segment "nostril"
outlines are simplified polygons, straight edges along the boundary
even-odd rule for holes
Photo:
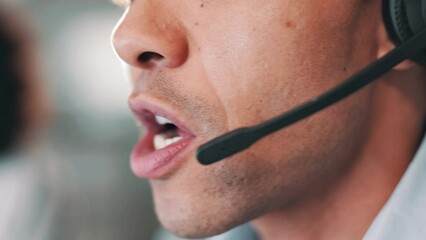
[[[162,55],[154,52],[145,52],[141,54],[140,54],[138,58],[138,61],[142,63],[148,63],[154,61],[158,61],[164,58]]]

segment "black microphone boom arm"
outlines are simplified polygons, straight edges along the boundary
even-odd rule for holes
[[[299,121],[339,101],[350,95],[377,79],[384,74],[403,61],[414,57],[423,51],[426,51],[426,28],[410,39],[400,45],[381,58],[377,60],[339,85],[316,98],[289,111],[256,126],[238,129],[218,137],[200,146],[197,152],[197,158],[201,164],[208,165],[219,161],[246,149],[260,139],[272,133]]]

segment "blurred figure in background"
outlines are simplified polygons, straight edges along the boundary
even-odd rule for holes
[[[145,240],[149,239],[157,225],[153,210],[148,184],[133,177],[128,170],[128,153],[138,135],[134,130],[134,121],[128,111],[125,97],[129,91],[124,87],[120,63],[114,60],[108,37],[112,27],[121,14],[121,9],[111,6],[103,0],[88,1],[0,0],[0,112],[0,140],[2,144],[0,156],[0,240]],[[50,116],[50,101],[55,103],[54,116]],[[47,102],[44,85],[50,90],[50,97]],[[13,4],[14,8],[5,8],[4,1]]]
[[[17,17],[21,15],[15,9],[0,2],[0,192],[1,196],[0,207],[0,240],[41,240],[49,239],[51,223],[50,219],[53,213],[53,196],[49,184],[50,180],[48,170],[37,156],[38,144],[41,133],[46,122],[49,108],[40,81],[33,43],[30,32],[23,20]]]

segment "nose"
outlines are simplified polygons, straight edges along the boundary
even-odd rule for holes
[[[113,45],[118,56],[129,65],[136,67],[145,69],[160,68],[176,68],[185,63],[188,56],[188,43],[184,33],[184,28],[174,19],[172,14],[163,7],[156,1],[147,1],[139,0],[132,3],[117,26],[113,34]]]

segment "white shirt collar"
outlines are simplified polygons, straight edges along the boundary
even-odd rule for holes
[[[409,240],[426,239],[426,135],[422,143],[413,160],[389,199],[377,216],[370,227],[363,239],[366,240],[401,240],[399,239]]]

